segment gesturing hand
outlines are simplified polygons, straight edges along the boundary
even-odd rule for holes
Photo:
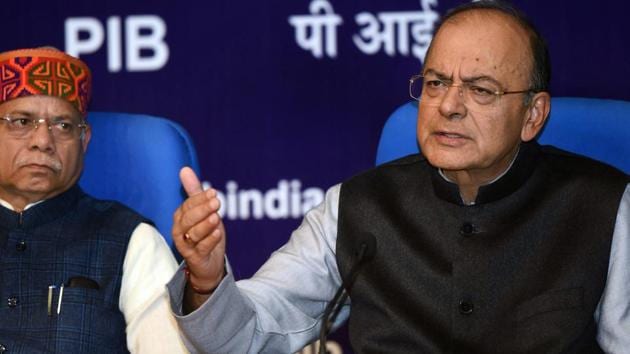
[[[224,226],[218,213],[220,203],[214,188],[203,191],[199,180],[192,169],[185,167],[180,171],[180,179],[189,198],[175,211],[172,235],[176,248],[186,261],[189,273],[189,285],[195,292],[205,294],[209,293],[218,286],[225,273],[224,262],[226,236]]]

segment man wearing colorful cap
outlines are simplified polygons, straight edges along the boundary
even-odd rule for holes
[[[96,200],[83,192],[77,183],[83,167],[83,160],[91,135],[89,124],[86,120],[91,88],[91,73],[85,63],[53,48],[36,48],[0,53],[0,299],[0,353],[29,353],[52,352],[76,353],[163,352],[175,353],[185,351],[178,336],[177,327],[168,309],[164,285],[176,269],[177,265],[165,241],[151,223],[135,212],[116,202]]]

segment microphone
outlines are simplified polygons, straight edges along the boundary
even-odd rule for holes
[[[354,259],[346,280],[342,280],[342,283],[332,299],[328,304],[325,310],[322,318],[322,322],[319,339],[320,343],[319,350],[319,354],[326,354],[326,343],[327,337],[344,303],[349,295],[347,290],[351,288],[363,265],[374,257],[376,252],[376,240],[373,235],[366,233],[358,234],[357,240],[355,241],[356,247],[354,253]]]

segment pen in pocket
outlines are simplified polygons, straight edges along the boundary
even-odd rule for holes
[[[52,304],[53,290],[57,287],[54,285],[49,285],[48,288],[48,297],[47,304],[48,312],[48,316],[52,316]]]
[[[59,315],[61,310],[61,306],[63,295],[64,288],[64,284],[62,283],[60,287],[60,291],[59,296],[57,308],[57,315]]]
[[[48,316],[53,316],[53,294],[55,289],[59,288],[59,294],[58,298],[56,312],[58,316],[61,311],[61,307],[63,299],[64,291],[64,287],[73,288],[81,288],[99,290],[100,288],[99,284],[92,279],[86,277],[80,276],[73,276],[68,279],[68,281],[58,286],[54,285],[48,285],[47,310]]]

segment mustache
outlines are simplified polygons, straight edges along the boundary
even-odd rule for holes
[[[62,163],[57,159],[53,157],[43,155],[34,157],[33,156],[25,157],[21,157],[16,160],[16,165],[19,167],[30,165],[38,165],[45,166],[51,169],[56,172],[60,172],[62,168]]]

